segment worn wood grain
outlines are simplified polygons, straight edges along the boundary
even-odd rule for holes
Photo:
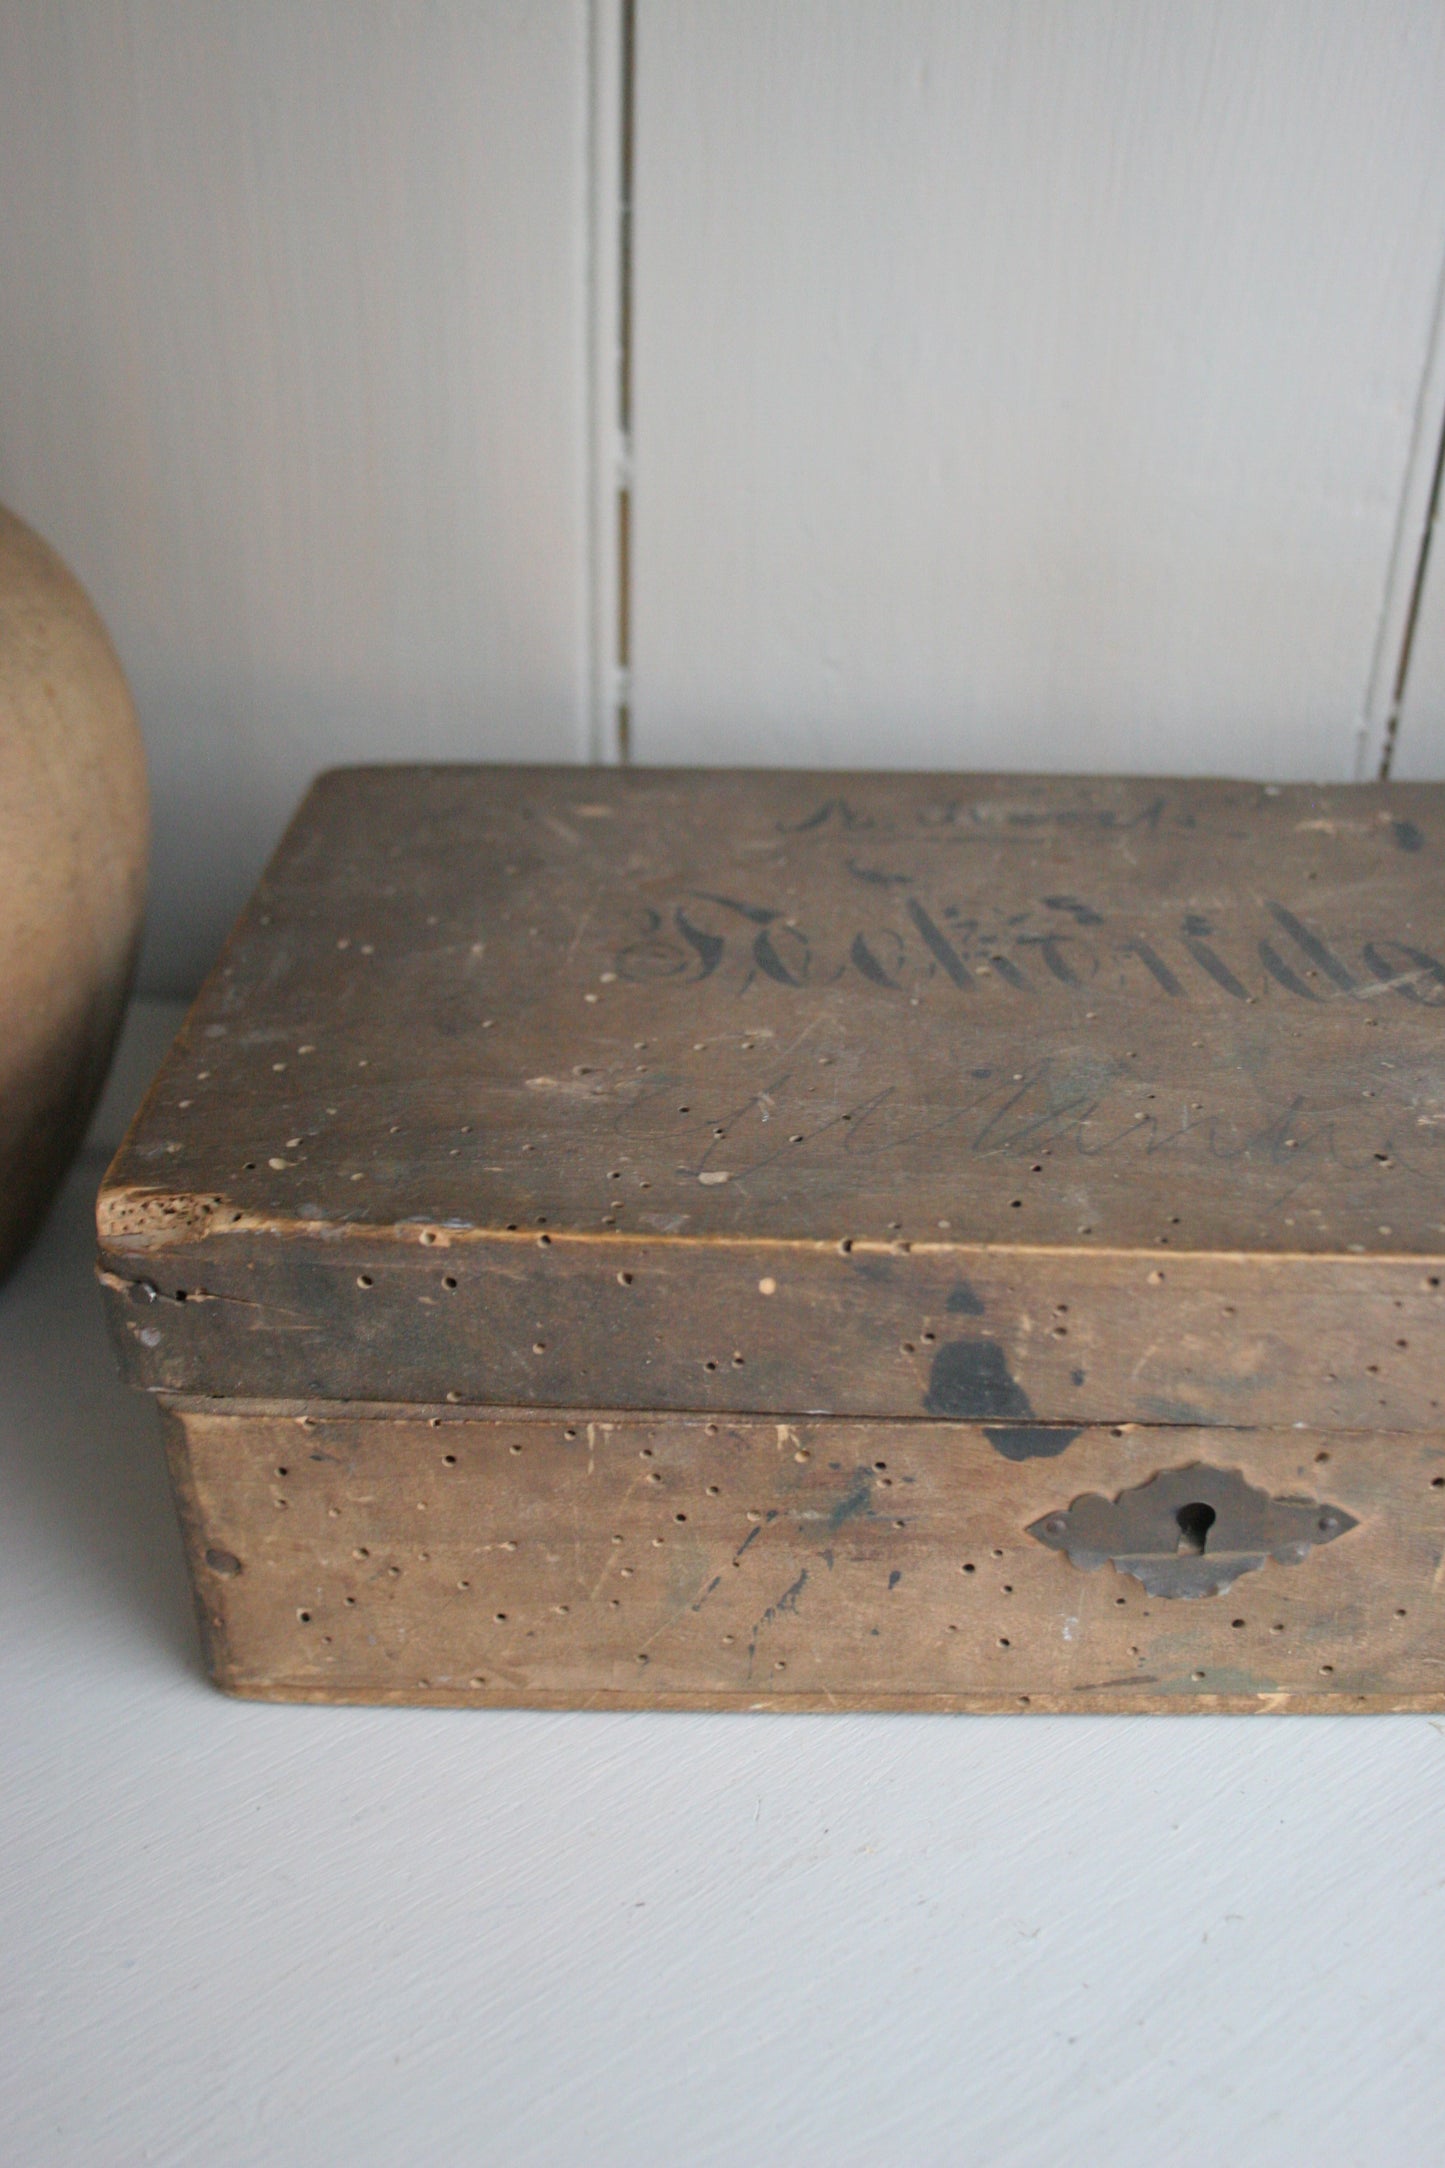
[[[1071,1431],[1051,1458],[1008,1462],[975,1426],[512,1413],[484,1420],[443,1409],[239,1413],[187,1403],[167,1417],[213,1674],[230,1690],[262,1697],[542,1705],[782,1708],[1249,1710],[1437,1707],[1445,1697],[1445,1439],[1297,1431],[1221,1433],[1125,1426]],[[1217,1598],[1165,1601],[1113,1566],[1086,1573],[1027,1533],[1030,1524],[1094,1490],[1113,1496],[1168,1466],[1237,1468],[1255,1485],[1340,1508],[1360,1524],[1295,1565],[1266,1564]]]

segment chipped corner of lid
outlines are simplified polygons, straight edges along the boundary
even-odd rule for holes
[[[96,1224],[99,1241],[151,1244],[167,1240],[192,1240],[206,1236],[229,1201],[220,1194],[183,1194],[157,1189],[125,1186],[101,1189],[96,1206]]]

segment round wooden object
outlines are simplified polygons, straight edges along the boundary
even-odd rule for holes
[[[106,631],[78,582],[34,531],[0,508],[0,1275],[23,1250],[80,1141],[107,1071],[131,979],[143,909],[149,822],[143,753],[131,697]]]

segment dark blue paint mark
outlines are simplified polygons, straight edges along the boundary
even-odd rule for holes
[[[1422,831],[1409,819],[1397,819],[1392,821],[1391,826],[1394,839],[1400,849],[1407,852],[1418,852],[1423,846],[1425,840]]]
[[[902,1571],[896,1569],[889,1573],[888,1588],[890,1592],[901,1582],[902,1576]]]
[[[1134,954],[1141,960],[1164,992],[1172,998],[1184,997],[1184,989],[1177,976],[1149,943],[1141,938],[1135,938],[1120,945],[1119,954]]]
[[[1020,944],[1037,948],[1047,970],[1059,983],[1072,987],[1078,987],[1083,983],[1064,954],[1063,944],[1073,937],[1052,933],[1042,934],[1020,934],[1017,938]]]
[[[1436,958],[1406,942],[1389,942],[1385,944],[1397,948],[1415,967],[1415,973],[1407,976],[1392,969],[1375,941],[1363,944],[1363,954],[1368,967],[1379,981],[1410,1002],[1436,1007],[1443,1006],[1438,989],[1445,988],[1445,967]],[[1410,976],[1423,976],[1432,981],[1435,990],[1424,991],[1409,982]]]
[[[746,1551],[762,1532],[761,1523],[752,1528],[734,1555],[733,1562],[734,1566],[738,1565]]]
[[[946,1306],[948,1313],[976,1316],[983,1316],[985,1307],[982,1300],[966,1281],[958,1281],[948,1295]]]
[[[1268,941],[1261,939],[1258,943],[1259,956],[1269,974],[1286,990],[1297,998],[1317,1002],[1325,998],[1321,993],[1309,987]]]
[[[1076,1368],[1070,1371],[1071,1383],[1076,1387],[1082,1386],[1085,1381],[1085,1371],[1081,1368]]]
[[[1037,1457],[1057,1457],[1082,1433],[1079,1428],[1056,1425],[1024,1424],[1005,1428],[985,1428],[984,1435],[999,1454],[1010,1461],[1018,1462]]]
[[[675,922],[679,931],[698,956],[701,967],[696,977],[700,980],[709,977],[718,968],[726,946],[723,938],[696,926],[687,916],[680,904],[674,911]]]
[[[951,1342],[939,1348],[931,1364],[929,1388],[924,1403],[927,1413],[947,1419],[969,1421],[1028,1421],[1033,1415],[1031,1403],[1010,1372],[1002,1348],[992,1340],[981,1338]]]
[[[909,897],[906,906],[908,913],[929,951],[955,985],[966,990],[975,984],[972,974],[956,949],[916,897]]]
[[[873,951],[863,933],[859,932],[855,937],[850,952],[852,962],[861,974],[877,985],[897,991],[901,983],[890,975]]]
[[[788,966],[778,948],[770,931],[763,931],[757,935],[753,943],[752,953],[757,967],[777,983],[791,987],[800,987],[806,982],[808,953],[806,942],[798,934],[793,939],[803,950],[801,974],[795,974]]]
[[[1355,991],[1356,981],[1342,962],[1296,915],[1280,904],[1268,900],[1267,908],[1276,922],[1297,944],[1315,966],[1342,992]]]
[[[751,1669],[760,1635],[765,1628],[783,1614],[796,1614],[798,1601],[808,1581],[808,1569],[804,1568],[793,1583],[762,1614],[753,1628],[748,1650],[749,1669]]]
[[[885,887],[898,886],[911,886],[913,877],[903,872],[891,872],[861,865],[853,858],[846,861],[847,870],[853,877],[866,884]]]
[[[703,900],[710,901],[739,914],[751,923],[764,927],[773,923],[780,915],[777,910],[754,907],[732,898],[706,891],[696,891],[697,895]]]
[[[1211,920],[1199,914],[1191,913],[1184,917],[1181,928],[1183,943],[1195,960],[1223,990],[1237,1000],[1249,1000],[1247,990],[1206,940],[1213,932]]]
[[[872,1512],[873,1473],[869,1468],[860,1466],[855,1471],[848,1489],[834,1504],[827,1517],[827,1525],[830,1532],[836,1533],[839,1528],[852,1518],[870,1516]]]

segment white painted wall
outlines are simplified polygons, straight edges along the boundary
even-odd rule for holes
[[[606,755],[615,705],[629,698],[637,758],[1177,769],[1341,776],[1379,763],[1445,393],[1429,339],[1445,258],[1445,15],[1435,0],[889,0],[637,0],[631,437],[617,427],[617,172],[627,94],[617,0],[0,0],[0,493],[74,561],[113,628],[143,711],[158,811],[147,987],[192,987],[311,771],[346,758]],[[1409,773],[1445,771],[1425,676],[1398,732]],[[616,482],[632,488],[632,560],[617,559]],[[617,680],[615,626],[628,603],[631,679]]]
[[[1445,777],[1445,528],[1437,518],[1415,627],[1392,773],[1409,780],[1430,780]]]
[[[1445,10],[1413,0],[1070,0],[787,0],[640,0],[638,102],[633,737],[641,759],[1146,769],[1348,778],[1367,701],[1445,248]]]
[[[45,532],[84,577],[116,638],[142,710],[157,807],[147,984],[165,992],[194,985],[310,773],[336,760],[394,757],[578,757],[586,740],[586,10],[576,0],[0,0],[0,496]]]
[[[1424,457],[1417,462],[1415,525],[1421,529],[1422,545],[1412,556],[1404,552],[1395,582],[1402,633],[1396,675],[1398,698],[1390,763],[1391,773],[1407,780],[1430,780],[1445,777],[1445,435],[1442,431],[1433,465]],[[1443,290],[1423,408],[1426,418],[1445,405],[1445,294]],[[1407,566],[1413,575],[1407,586],[1404,575]]]

